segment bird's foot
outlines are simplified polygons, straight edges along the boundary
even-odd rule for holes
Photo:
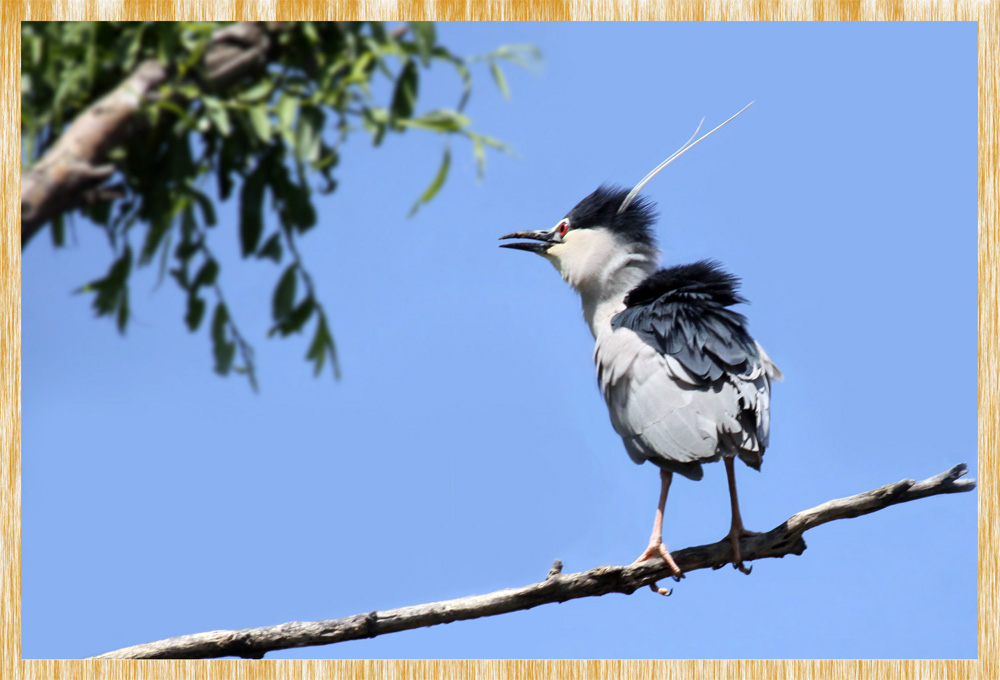
[[[639,557],[632,563],[635,564],[657,557],[661,557],[673,572],[672,578],[676,581],[680,581],[684,576],[683,572],[679,568],[662,541],[653,541]],[[665,596],[669,596],[673,590],[659,587],[657,583],[650,583],[650,589],[657,593]]]
[[[741,526],[737,527],[733,526],[730,531],[722,540],[729,540],[732,546],[733,558],[732,563],[734,568],[747,575],[752,572],[752,566],[747,567],[743,564],[742,557],[738,541],[742,538],[751,537],[760,535],[760,533],[748,530]]]

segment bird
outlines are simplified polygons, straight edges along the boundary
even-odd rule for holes
[[[565,281],[579,293],[586,322],[594,337],[597,380],[613,425],[633,463],[651,462],[659,468],[662,485],[649,544],[633,565],[661,556],[677,581],[684,576],[663,540],[663,520],[667,495],[675,473],[696,481],[703,477],[702,464],[723,459],[727,475],[732,519],[729,532],[733,567],[750,574],[742,559],[739,540],[755,534],[744,527],[739,508],[734,463],[736,458],[758,471],[769,440],[771,383],[784,376],[758,342],[750,335],[746,317],[731,307],[747,302],[739,293],[740,280],[714,259],[660,268],[660,254],[652,229],[658,214],[652,201],[637,195],[653,177],[682,154],[746,110],[753,102],[694,142],[702,124],[686,143],[641,180],[632,190],[603,184],[576,204],[552,229],[519,231],[502,236],[503,247],[536,253],[552,263]],[[671,591],[652,584],[653,591],[668,596]]]

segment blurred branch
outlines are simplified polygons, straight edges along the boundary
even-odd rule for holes
[[[481,595],[313,622],[292,622],[268,627],[200,633],[124,648],[94,657],[101,659],[173,659],[235,657],[261,658],[269,651],[363,639],[405,630],[529,609],[544,604],[615,593],[630,594],[670,575],[670,570],[660,557],[640,564],[598,567],[585,572],[562,574],[558,559],[543,582]],[[849,497],[833,500],[796,514],[769,532],[743,539],[740,545],[744,561],[802,553],[806,548],[802,533],[830,521],[860,516],[894,505],[935,495],[971,491],[977,486],[974,479],[958,479],[967,473],[967,465],[960,464],[936,476],[919,482],[907,479]],[[672,551],[673,556],[683,572],[722,567],[731,560],[731,547],[727,538],[716,543]]]
[[[139,131],[141,127],[138,115],[144,103],[154,97],[171,76],[171,66],[150,58],[143,62],[116,88],[82,112],[61,135],[58,140],[30,171],[21,177],[21,241],[22,249],[48,221],[78,206],[90,196],[95,189],[114,174],[116,166],[105,163],[109,151]],[[271,30],[281,30],[281,23],[242,22],[227,26],[213,35],[204,55],[204,88],[217,91],[265,66],[272,45]]]

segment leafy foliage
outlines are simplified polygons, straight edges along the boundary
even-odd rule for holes
[[[483,57],[459,58],[438,43],[434,23],[416,22],[390,30],[384,23],[267,23],[271,45],[264,63],[250,76],[216,90],[206,87],[205,56],[222,23],[23,22],[22,27],[22,157],[25,168],[39,159],[78,114],[116,86],[145,60],[154,59],[168,67],[171,78],[143,108],[136,135],[107,154],[118,170],[115,179],[121,200],[89,202],[80,210],[106,232],[115,257],[106,275],[79,289],[93,295],[93,307],[99,316],[112,316],[123,333],[129,320],[128,283],[132,269],[158,262],[161,279],[167,271],[187,297],[185,324],[193,332],[199,329],[213,305],[209,331],[217,373],[243,372],[256,388],[252,347],[239,332],[222,293],[220,264],[207,245],[217,226],[213,198],[206,193],[206,179],[214,175],[218,200],[226,201],[238,193],[240,253],[247,259],[270,261],[281,268],[271,302],[273,325],[268,335],[300,334],[312,321],[312,337],[306,356],[318,375],[328,360],[336,377],[340,371],[329,321],[296,244],[318,222],[312,196],[334,191],[341,148],[350,134],[365,131],[377,147],[389,135],[415,128],[444,136],[443,162],[425,192],[416,199],[411,214],[438,194],[450,170],[451,152],[447,138],[456,135],[470,140],[482,176],[486,147],[505,151],[503,143],[474,131],[463,111],[472,89],[471,60],[487,60],[498,88],[509,95],[498,60],[529,66],[538,55],[531,47],[507,46]],[[450,65],[464,87],[457,106],[418,113],[420,75],[435,63]],[[379,77],[392,82],[390,102],[376,102],[371,88]],[[54,245],[64,245],[64,225],[61,217],[50,225]]]

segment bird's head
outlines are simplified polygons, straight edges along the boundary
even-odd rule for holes
[[[520,231],[505,235],[500,240],[523,239],[517,242],[500,244],[504,247],[534,252],[549,259],[567,282],[581,292],[593,285],[602,285],[609,271],[627,264],[647,265],[655,263],[657,251],[650,227],[655,217],[655,211],[651,202],[637,197],[642,188],[658,173],[692,147],[722,127],[749,107],[752,102],[717,127],[696,139],[701,123],[688,141],[650,172],[631,191],[603,185],[581,201],[550,230]]]
[[[642,198],[625,203],[630,190],[609,186],[601,186],[582,200],[550,230],[520,231],[505,235],[501,239],[524,239],[520,241],[500,244],[504,247],[533,252],[548,258],[568,283],[579,290],[601,277],[608,267],[623,257],[638,255],[655,259],[656,247],[651,227],[656,215],[652,202]]]

